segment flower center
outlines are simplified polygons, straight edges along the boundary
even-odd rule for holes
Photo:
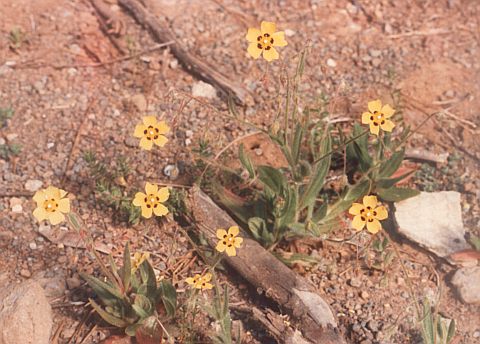
[[[147,208],[155,208],[158,206],[159,202],[159,197],[153,194],[148,194],[144,199],[145,204]]]
[[[383,113],[379,112],[380,111],[375,111],[372,115],[371,113],[370,120],[375,126],[382,125],[386,122],[385,121]]]
[[[159,131],[159,129],[155,127],[151,126],[148,126],[148,128],[144,130],[144,134],[147,139],[150,140],[154,140],[158,139]]]
[[[257,45],[258,49],[265,50],[269,50],[271,49],[274,42],[274,39],[267,33],[264,34],[257,37],[258,44]]]
[[[377,214],[377,212],[372,207],[368,206],[366,207],[360,211],[361,220],[365,222],[366,221],[371,222],[376,218]]]
[[[230,235],[224,235],[223,240],[224,238],[223,244],[229,247],[233,246],[235,241],[235,239],[233,235],[229,234]]]
[[[53,199],[47,200],[44,203],[44,209],[48,212],[54,212],[58,208],[58,204],[55,199],[51,198]]]

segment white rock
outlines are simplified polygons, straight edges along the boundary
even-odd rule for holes
[[[431,193],[423,192],[419,195],[397,203],[395,203],[395,215],[396,221],[399,227],[398,231],[409,239],[417,243],[421,246],[441,257],[445,258],[451,254],[469,247],[464,237],[465,231],[463,226],[460,199],[460,193],[452,191],[444,191]]]
[[[294,36],[296,32],[295,31],[290,29],[287,29],[284,31],[286,36],[289,37],[290,37]]]
[[[42,187],[43,183],[41,180],[28,180],[25,184],[25,189],[28,191],[34,192],[38,190]]]
[[[326,63],[328,64],[326,65],[332,68],[335,68],[337,65],[336,61],[333,59],[329,58],[330,59],[327,59]]]
[[[29,280],[19,285],[16,284],[0,289],[0,322],[0,344],[11,344],[15,343],[30,344],[49,344],[52,326],[52,314],[50,305],[40,285],[36,281]]]
[[[477,266],[475,267],[462,268],[456,271],[451,281],[461,299],[464,303],[473,304],[480,304],[480,267]]]
[[[216,92],[215,88],[211,85],[202,81],[197,81],[192,87],[192,95],[195,97],[203,97],[209,99],[214,99],[216,96]]]
[[[14,205],[12,208],[12,212],[14,213],[17,213],[18,214],[23,212],[23,208],[22,205],[16,204],[18,205]]]

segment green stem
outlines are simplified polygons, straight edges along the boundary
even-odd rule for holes
[[[366,130],[359,134],[353,137],[346,141],[341,145],[330,151],[331,152],[326,153],[317,159],[313,161],[312,165],[317,163],[327,157],[338,151],[345,146],[363,136],[369,132],[369,129],[366,129]]]

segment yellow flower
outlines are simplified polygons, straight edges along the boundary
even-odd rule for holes
[[[217,238],[220,239],[216,246],[216,250],[220,252],[226,252],[228,256],[236,256],[236,248],[240,248],[243,241],[243,238],[236,236],[239,234],[239,230],[238,226],[231,226],[228,231],[222,229],[218,229],[216,233]]]
[[[352,223],[353,228],[359,231],[363,229],[366,223],[367,230],[371,233],[374,234],[383,228],[378,220],[385,220],[388,216],[388,212],[384,206],[377,206],[378,201],[376,196],[363,196],[363,204],[357,203],[353,203],[352,207],[349,209],[349,213],[354,216]]]
[[[33,197],[33,199],[37,204],[37,208],[33,212],[34,217],[39,221],[48,220],[53,225],[58,224],[65,220],[65,214],[70,212],[70,203],[68,198],[63,198],[66,196],[67,192],[61,189],[51,186],[50,186],[45,189],[38,190]]]
[[[152,212],[157,216],[165,216],[168,212],[168,208],[161,203],[165,202],[169,197],[169,191],[167,187],[164,187],[159,189],[157,185],[151,184],[147,182],[145,188],[146,194],[141,192],[136,193],[133,203],[136,206],[141,207],[143,217],[148,218],[152,217]]]
[[[394,114],[395,110],[391,106],[387,104],[383,106],[381,100],[375,100],[368,103],[369,112],[364,112],[362,115],[362,124],[369,124],[371,133],[377,135],[379,134],[379,130],[380,128],[385,131],[391,132],[395,125],[389,118]]]
[[[213,285],[209,283],[212,277],[212,273],[206,273],[206,274],[202,276],[198,274],[197,273],[194,277],[190,277],[186,279],[186,282],[194,288],[203,290],[212,289]]]
[[[139,146],[146,150],[151,150],[154,143],[162,148],[168,140],[163,134],[168,133],[170,129],[164,121],[157,122],[156,118],[153,116],[147,116],[143,118],[143,124],[136,125],[134,133],[134,137],[141,138]]]
[[[136,271],[144,261],[149,259],[151,253],[147,252],[142,253],[136,252],[134,255],[133,259],[131,261],[131,266],[132,272]]]
[[[262,21],[260,30],[256,28],[249,28],[246,37],[249,44],[247,51],[255,59],[259,58],[262,53],[265,60],[270,61],[280,58],[275,46],[282,47],[288,44],[285,39],[285,34],[283,31],[275,32],[276,28],[275,23]]]

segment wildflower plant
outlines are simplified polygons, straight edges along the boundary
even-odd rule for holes
[[[46,189],[38,190],[33,197],[33,199],[36,203],[37,207],[33,212],[34,217],[39,221],[48,220],[53,226],[65,221],[65,214],[70,213],[70,202],[68,198],[66,198],[67,192],[61,189],[49,185]]]
[[[249,28],[247,33],[246,38],[249,43],[248,49],[247,50],[249,55],[255,59],[258,59],[263,53],[263,57],[266,61],[270,62],[279,58],[279,54],[275,47],[282,47],[288,44],[285,38],[285,33],[282,31],[276,31],[276,24],[272,22],[261,21],[261,29],[255,28]]]
[[[162,331],[163,327],[162,323],[172,319],[175,315],[177,304],[176,290],[171,283],[164,279],[158,283],[152,266],[145,255],[137,255],[132,266],[129,245],[127,244],[124,251],[122,267],[118,267],[111,256],[109,259],[110,271],[103,263],[99,264],[106,279],[100,279],[88,274],[82,273],[82,277],[95,292],[100,301],[100,305],[93,299],[89,300],[91,305],[95,310],[105,321],[114,326],[125,329],[126,334],[132,336],[148,336],[161,339],[163,335]],[[137,269],[134,268],[137,262],[140,263]]]
[[[275,120],[267,133],[274,144],[278,146],[288,164],[284,169],[268,165],[255,166],[241,144],[238,153],[242,167],[247,173],[250,187],[245,198],[234,197],[218,185],[216,189],[219,199],[251,233],[253,237],[265,246],[270,247],[285,239],[307,236],[318,236],[331,230],[338,222],[338,216],[350,208],[352,203],[366,195],[376,194],[385,201],[395,201],[417,195],[417,190],[395,188],[395,184],[412,173],[392,178],[392,174],[399,168],[404,156],[403,146],[408,134],[408,129],[401,133],[399,138],[394,143],[389,132],[394,128],[392,117],[395,112],[390,105],[384,105],[379,101],[373,101],[368,104],[368,112],[359,115],[350,137],[344,135],[342,129],[338,128],[341,134],[335,147],[332,135],[333,126],[324,119],[328,113],[323,113],[320,118],[315,116],[319,111],[313,107],[303,106],[304,110],[299,112],[299,87],[304,70],[306,50],[300,53],[295,75],[291,78],[286,76],[286,97],[279,109]],[[346,151],[346,161],[355,163],[352,167],[357,176],[356,182],[349,183],[345,175],[343,188],[334,200],[329,200],[331,192],[324,190],[326,179],[331,169],[332,157],[340,151]],[[375,217],[367,228],[372,231],[378,230],[377,221]],[[237,113],[233,103],[229,103],[232,114]],[[361,127],[361,121],[370,126],[366,130]],[[384,215],[382,207],[377,217]],[[356,222],[360,226],[361,216]],[[371,140],[368,133],[373,133]],[[377,125],[382,131],[376,130]]]
[[[170,194],[168,188],[164,187],[159,189],[157,185],[153,184],[147,182],[145,188],[145,193],[141,192],[137,192],[133,201],[133,205],[141,208],[141,212],[143,217],[147,218],[151,218],[152,214],[155,214],[155,216],[163,216],[168,214],[168,208],[164,205],[162,203],[168,200]]]
[[[142,120],[143,123],[136,125],[133,136],[140,139],[139,146],[143,149],[147,150],[151,150],[154,144],[160,147],[162,147],[167,143],[168,139],[164,135],[168,133],[170,129],[167,124],[163,121],[158,122],[155,116],[145,116]]]

